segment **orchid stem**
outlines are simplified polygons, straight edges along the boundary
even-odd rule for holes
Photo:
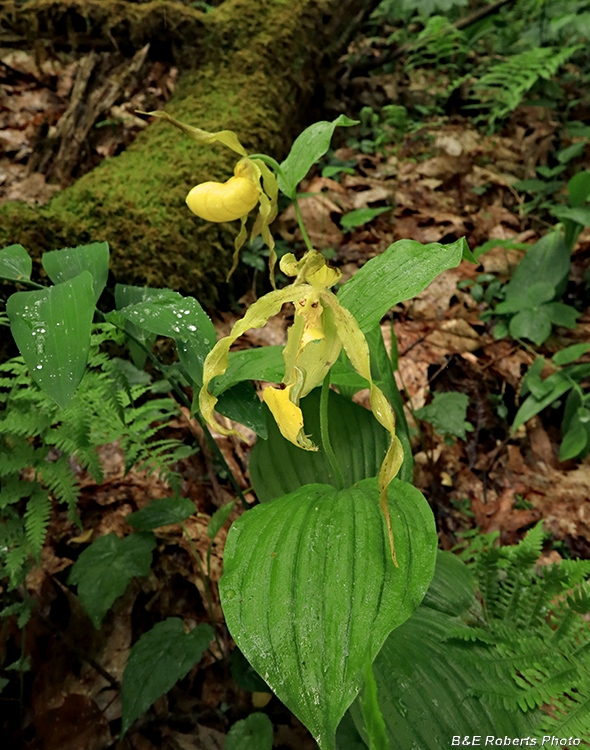
[[[328,420],[328,409],[330,386],[330,371],[324,379],[322,386],[320,405],[320,430],[322,445],[334,474],[336,481],[338,485],[337,489],[344,489],[344,482],[342,474],[332,447],[330,442]]]
[[[304,243],[309,251],[313,251],[314,249],[304,224],[295,191],[292,195],[286,194],[292,199],[298,224],[301,232]],[[255,154],[248,157],[252,159],[259,159],[271,167],[280,178],[281,178],[286,185],[288,182],[280,166],[276,160],[265,154]]]

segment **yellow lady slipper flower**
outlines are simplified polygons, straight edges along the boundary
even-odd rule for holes
[[[277,259],[274,240],[268,226],[277,216],[278,183],[273,173],[261,159],[250,159],[235,133],[229,130],[214,132],[210,132],[184,124],[162,111],[140,113],[163,119],[180,129],[187,136],[200,145],[210,145],[214,143],[221,143],[242,156],[234,168],[234,175],[224,183],[210,181],[198,184],[187,195],[186,202],[190,210],[204,220],[218,223],[240,219],[241,223],[240,230],[234,242],[233,263],[227,277],[228,281],[237,265],[239,252],[247,237],[246,223],[250,212],[259,204],[259,211],[250,234],[250,241],[260,235],[270,249],[269,264],[271,282],[274,288],[274,267]]]
[[[393,559],[395,555],[392,530],[387,502],[387,488],[403,462],[403,449],[395,433],[395,419],[389,403],[382,392],[374,383],[371,376],[368,344],[355,318],[347,309],[342,307],[330,289],[340,277],[340,272],[328,266],[322,255],[311,250],[298,263],[291,253],[281,259],[280,268],[287,276],[295,276],[294,284],[279,291],[274,291],[262,297],[250,307],[243,318],[235,324],[230,334],[216,343],[204,362],[203,386],[199,396],[200,410],[207,422],[223,435],[241,434],[233,429],[227,429],[216,420],[214,410],[218,399],[209,392],[209,384],[214,377],[225,373],[229,363],[228,355],[231,345],[250,328],[260,328],[288,302],[295,305],[295,320],[288,332],[287,344],[283,351],[285,374],[282,382],[278,387],[268,386],[263,392],[263,397],[285,439],[306,450],[318,450],[304,433],[303,417],[298,401],[320,384],[338,357],[343,346],[355,370],[369,381],[370,389],[370,405],[375,417],[391,434],[391,442],[379,472],[380,505],[386,520]]]

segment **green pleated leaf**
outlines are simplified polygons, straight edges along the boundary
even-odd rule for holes
[[[30,279],[32,268],[32,261],[28,253],[24,247],[19,244],[13,244],[0,250],[0,278],[5,278],[14,280],[25,279]]]
[[[168,289],[154,289],[149,291],[143,301],[121,308],[118,313],[139,328],[153,334],[173,338],[176,344],[180,361],[187,374],[196,385],[202,386],[202,373],[204,360],[216,341],[216,333],[211,321],[195,298],[187,297]]]
[[[318,483],[335,484],[336,480],[331,466],[321,446],[319,414],[320,398],[320,389],[316,389],[300,402],[304,418],[305,432],[320,449],[316,452],[304,451],[285,439],[281,434],[268,409],[264,408],[267,419],[268,440],[257,440],[252,451],[249,466],[250,477],[259,501],[265,502],[294,491],[307,484]],[[330,390],[328,406],[328,421],[333,449],[347,487],[365,478],[377,476],[390,441],[389,433],[379,424],[370,411]]]
[[[451,738],[461,736],[527,737],[531,735],[538,723],[540,714],[536,712],[509,711],[489,705],[475,693],[489,687],[498,687],[500,678],[494,669],[477,669],[478,662],[489,656],[489,649],[478,644],[446,639],[449,633],[462,622],[458,616],[475,603],[473,585],[463,563],[449,553],[439,553],[435,575],[424,602],[406,622],[390,634],[373,665],[380,707],[385,721],[391,748],[419,748],[423,750],[437,750],[451,746]],[[357,700],[350,710],[360,732],[364,733],[361,706]]]
[[[313,164],[327,152],[334,131],[337,126],[352,126],[359,123],[343,115],[339,115],[333,122],[323,121],[317,122],[305,129],[295,140],[287,157],[281,164],[281,174],[277,175],[278,183],[281,191],[290,197],[294,197],[298,183],[304,178]]]
[[[212,394],[217,396],[240,382],[247,380],[257,380],[278,383],[282,381],[285,370],[285,365],[283,357],[283,346],[276,345],[238,351],[229,353],[229,363],[228,368],[224,374],[213,379],[210,389]]]
[[[42,255],[42,264],[48,276],[54,284],[59,284],[74,278],[85,271],[92,273],[94,300],[96,304],[107,283],[109,264],[109,248],[107,242],[97,242],[87,245],[46,252]]]
[[[466,240],[462,238],[453,243],[445,245],[438,243],[423,244],[412,240],[401,240],[394,243],[380,255],[368,261],[338,292],[338,301],[353,314],[364,333],[377,324],[392,306],[417,295],[442,272],[459,265],[467,248]]]
[[[273,727],[269,718],[263,713],[257,712],[251,714],[244,720],[236,722],[230,729],[226,739],[225,750],[272,750],[273,742]]]
[[[144,508],[134,513],[127,516],[127,520],[137,531],[147,531],[168,525],[181,522],[193,515],[196,511],[194,503],[190,499],[179,496],[173,497],[163,497],[154,499]]]
[[[175,618],[169,618],[157,624],[149,631],[143,634],[131,649],[123,676],[121,693],[122,709],[122,719],[121,740],[136,719],[140,716],[162,695],[168,692],[175,684],[186,676],[193,666],[199,662],[205,649],[214,636],[213,628],[205,624],[198,625],[190,632],[186,634],[182,620]]]
[[[323,750],[335,750],[335,731],[343,715],[363,684],[365,664],[375,658],[388,634],[406,620],[422,600],[434,571],[437,540],[433,515],[423,495],[411,485],[394,480],[389,489],[389,505],[399,568],[392,561],[384,518],[379,508],[378,479],[367,479],[340,493],[329,485],[309,485],[270,503],[261,504],[241,517],[229,530],[224,556],[224,573],[220,583],[221,601],[228,628],[242,652],[283,703],[307,726]]]
[[[88,615],[95,628],[99,628],[107,612],[117,598],[122,595],[133,577],[147,575],[150,569],[153,549],[157,546],[153,534],[146,532],[138,532],[121,539],[114,534],[109,534],[99,538],[83,551],[71,569],[68,582],[78,587],[78,597],[82,606]]]
[[[63,409],[68,405],[85,372],[90,345],[91,327],[95,308],[91,273],[86,271],[70,280],[43,290],[27,292],[17,292],[9,298],[6,309],[10,322],[12,334],[34,381]]]
[[[143,344],[150,351],[156,339],[156,335],[134,324],[128,320],[124,319],[125,330],[128,335],[127,343],[133,362],[137,368],[143,369],[148,356],[146,352],[139,344]],[[117,310],[138,303],[144,302],[151,295],[161,290],[154,290],[147,287],[139,287],[127,285],[115,284],[115,302]]]

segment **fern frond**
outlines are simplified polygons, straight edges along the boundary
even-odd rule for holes
[[[67,505],[70,518],[75,518],[74,513],[78,499],[78,485],[75,477],[65,457],[61,457],[57,461],[51,462],[47,462],[44,466],[37,469],[37,475],[59,501],[63,502]]]
[[[45,538],[51,510],[51,501],[47,492],[40,489],[32,494],[28,501],[24,517],[27,540],[30,546],[33,556],[39,561],[41,552]]]
[[[565,48],[537,47],[502,60],[493,66],[473,84],[472,91],[479,101],[472,108],[489,110],[486,116],[492,129],[496,122],[504,117],[520,105],[524,97],[539,79],[551,79],[557,71],[580,47],[576,46]]]

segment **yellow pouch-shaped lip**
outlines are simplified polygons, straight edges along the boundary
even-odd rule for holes
[[[260,191],[254,182],[247,178],[234,176],[224,183],[211,181],[199,184],[190,191],[186,199],[186,203],[191,211],[204,220],[217,223],[237,220],[249,213],[259,202]]]

